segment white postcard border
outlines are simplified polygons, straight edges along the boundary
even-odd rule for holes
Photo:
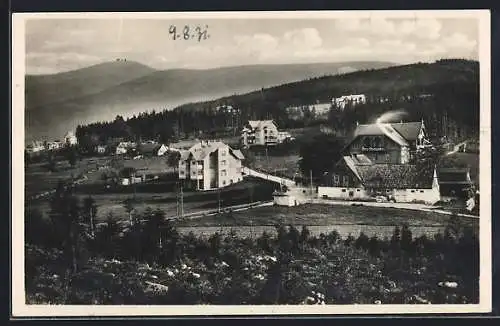
[[[12,317],[129,316],[171,316],[192,315],[196,316],[219,315],[285,315],[364,314],[479,313],[491,312],[492,297],[491,212],[491,103],[490,12],[486,10],[415,10],[413,11],[343,11],[261,12],[208,12],[144,13],[13,13],[12,18],[12,192],[11,240],[12,246]],[[460,18],[473,17],[479,19],[480,103],[480,298],[479,304],[453,305],[345,305],[299,306],[290,305],[226,306],[203,305],[199,306],[121,306],[25,305],[24,272],[24,126],[25,27],[24,23],[28,18],[47,19],[70,19],[83,18],[94,19],[110,17],[128,19],[151,19],[155,18],[188,19],[202,18],[209,19],[257,19],[270,18],[274,19],[351,18],[372,18],[376,17],[393,18]]]

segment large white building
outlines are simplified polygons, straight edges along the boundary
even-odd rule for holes
[[[243,128],[241,136],[242,144],[249,147],[253,145],[275,145],[279,143],[278,132],[278,127],[276,123],[272,120],[250,120],[247,125]]]
[[[242,161],[244,157],[240,150],[236,150],[221,142],[217,141],[202,141],[194,145],[188,151],[182,151],[178,167],[179,179],[191,183],[192,188],[199,190],[210,190],[224,187],[243,180],[243,174]]]
[[[357,105],[366,103],[366,96],[363,94],[357,94],[355,95],[345,95],[337,98],[333,98],[332,100],[332,104],[339,108],[343,110],[348,104]]]

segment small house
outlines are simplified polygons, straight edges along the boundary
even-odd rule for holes
[[[168,147],[163,144],[145,143],[147,144],[141,144],[139,148],[139,151],[142,155],[147,156],[164,156],[168,151]]]
[[[441,196],[446,199],[459,199],[466,200],[471,196],[470,192],[473,185],[470,175],[470,169],[466,168],[439,168],[438,171],[439,181]]]
[[[94,150],[95,150],[96,153],[101,155],[105,154],[107,150],[107,146],[103,145],[100,145],[96,146]]]
[[[274,145],[278,144],[278,127],[276,123],[272,120],[250,120],[244,127],[241,134],[241,138],[243,146],[262,145]]]
[[[137,146],[135,142],[131,142],[121,141],[116,147],[115,154],[119,155],[123,155],[128,153],[131,150],[136,148]]]

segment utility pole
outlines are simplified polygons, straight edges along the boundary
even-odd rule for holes
[[[222,212],[221,211],[221,191],[219,187],[218,192],[218,213]]]
[[[184,215],[183,198],[183,188],[182,181],[180,181],[180,207],[181,219]]]
[[[310,187],[311,197],[313,193],[313,183],[312,174],[312,170],[310,170]]]
[[[269,167],[269,162],[268,149],[267,145],[265,145],[265,149],[266,157],[267,164]]]

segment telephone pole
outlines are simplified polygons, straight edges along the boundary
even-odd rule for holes
[[[312,174],[312,170],[310,170],[310,187],[311,197],[313,193],[313,183]]]
[[[219,187],[218,192],[218,213],[222,212],[221,211],[221,191]]]
[[[184,215],[183,198],[183,189],[182,180],[180,183],[180,205],[181,219]]]
[[[183,216],[184,211],[183,208],[183,194],[182,181],[180,181],[178,182],[178,186],[177,205],[177,216],[182,218]]]

